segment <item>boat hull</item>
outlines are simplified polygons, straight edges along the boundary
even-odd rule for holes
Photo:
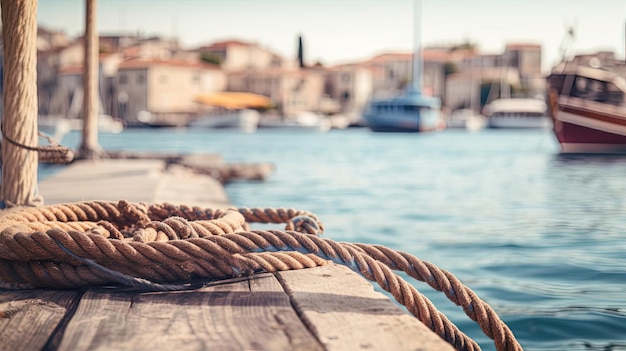
[[[553,128],[555,136],[560,144],[562,153],[616,154],[626,154],[626,115],[618,113],[617,107],[613,112],[609,109],[590,108],[589,104],[576,104],[573,98],[559,98],[551,94],[550,99],[551,113],[553,120]]]
[[[63,116],[55,116],[47,115],[47,116],[38,116],[38,127],[51,130],[56,134],[63,135],[71,131],[81,131],[83,128],[83,120],[76,118],[66,118]],[[107,115],[100,114],[97,120],[98,132],[117,134],[124,130],[124,123],[120,120]]]
[[[364,117],[368,127],[374,132],[388,132],[411,133],[429,132],[442,129],[442,121],[440,115],[438,106],[430,107],[422,106],[416,111],[405,112],[401,111],[397,112],[379,113],[370,112],[365,114]]]
[[[216,129],[235,129],[243,131],[243,132],[252,133],[256,131],[259,123],[260,115],[257,110],[249,110],[235,110],[229,111],[219,114],[211,114],[201,115],[193,121],[189,123],[189,127],[213,128]]]
[[[484,109],[487,115],[487,128],[517,128],[521,129],[548,128],[551,126],[551,121],[548,115],[548,108],[544,100],[527,98],[501,98],[493,101],[486,105]]]
[[[391,124],[379,125],[374,125],[368,124],[370,130],[374,132],[397,133],[420,133],[434,131],[440,129],[436,126],[431,127],[431,126],[425,127],[427,126],[411,126],[407,124],[389,125]]]
[[[495,128],[497,129],[502,128],[533,129],[537,129],[548,128],[552,125],[549,116],[541,117],[536,117],[508,116],[504,117],[496,116],[489,117],[487,126],[490,128]]]
[[[485,127],[487,122],[486,117],[476,113],[469,109],[464,109],[456,111],[446,119],[446,129],[466,129],[470,131],[474,131],[479,130]]]
[[[258,123],[258,128],[265,129],[277,129],[299,131],[297,130],[306,131],[312,131],[325,132],[330,130],[332,126],[329,119],[321,115],[306,111],[304,111],[294,116],[278,118],[279,117],[261,117]]]
[[[391,114],[381,115],[366,115],[367,126],[374,132],[386,132],[409,133],[415,133],[435,131],[441,128],[441,123],[438,111],[430,110],[430,111],[418,113],[395,115]]]

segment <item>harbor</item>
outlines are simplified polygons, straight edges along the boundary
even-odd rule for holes
[[[315,213],[324,224],[325,237],[341,242],[374,243],[413,254],[453,273],[493,307],[526,349],[538,349],[553,345],[555,349],[584,349],[583,339],[594,345],[612,345],[619,350],[623,321],[620,304],[624,297],[621,285],[623,238],[618,229],[624,225],[621,213],[623,205],[619,199],[608,194],[625,192],[620,176],[624,171],[623,156],[560,156],[558,143],[548,130],[484,130],[477,132],[450,130],[416,139],[412,134],[391,136],[358,129],[325,133],[294,133],[276,130],[261,130],[254,134],[205,130],[161,130],[157,132],[131,129],[120,134],[102,136],[102,147],[111,151],[123,149],[136,152],[161,146],[171,153],[186,152],[201,154],[209,150],[222,155],[227,163],[256,163],[265,160],[276,160],[276,169],[264,182],[234,181],[224,186],[229,206],[302,208]],[[494,349],[493,343],[461,309],[448,301],[443,294],[414,280],[413,285],[434,303],[436,307],[485,349]],[[43,166],[40,176],[49,180],[66,166]],[[42,181],[40,192],[48,205],[54,184]],[[79,144],[80,133],[70,133],[63,143],[71,146]],[[371,159],[372,150],[384,150],[375,163]],[[148,179],[140,173],[135,176],[145,184]],[[119,200],[114,187],[110,192],[113,200]],[[285,226],[276,224],[268,228],[282,230]],[[375,292],[385,292],[373,282]],[[159,201],[172,201],[162,195]],[[107,174],[125,174],[121,172],[103,172]],[[401,163],[410,157],[414,162]],[[175,192],[187,195],[194,192]]]

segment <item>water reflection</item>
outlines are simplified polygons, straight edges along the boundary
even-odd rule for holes
[[[591,165],[614,164],[620,164],[626,166],[626,154],[622,155],[602,154],[555,154],[552,160],[557,166],[561,167],[571,165]]]

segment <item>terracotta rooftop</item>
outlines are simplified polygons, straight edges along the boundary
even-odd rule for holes
[[[210,70],[220,70],[219,66],[203,62],[194,61],[176,60],[148,59],[130,59],[120,63],[119,69],[147,68],[151,66],[171,66],[192,68]]]
[[[458,61],[464,58],[475,56],[477,54],[470,50],[451,50],[448,48],[424,48],[422,55],[424,61],[435,62]],[[412,60],[413,54],[412,52],[397,52],[393,53],[384,53],[373,57],[368,63],[382,63],[392,61],[408,61]]]
[[[541,49],[541,45],[540,44],[532,43],[509,43],[511,44],[506,44],[506,48],[507,50],[518,49]]]
[[[203,47],[199,49],[214,49],[212,50],[226,48],[230,46],[249,46],[253,45],[253,44],[245,42],[238,40],[224,40],[226,41],[221,41],[213,43],[211,45]]]
[[[61,76],[62,75],[83,74],[83,65],[68,65],[70,66],[61,67],[58,72]]]
[[[370,62],[374,63],[378,63],[391,61],[398,60],[410,60],[413,54],[409,52],[397,52],[395,53],[385,53],[374,56],[371,60],[370,58]]]

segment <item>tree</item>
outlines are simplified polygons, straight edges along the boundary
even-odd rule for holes
[[[214,54],[208,52],[204,52],[200,54],[200,59],[201,61],[220,66],[222,62],[222,59],[218,56]]]
[[[477,44],[472,42],[469,39],[465,38],[464,41],[459,44],[453,45],[450,48],[451,51],[459,50],[463,50],[474,51],[477,49]]]
[[[444,63],[444,76],[446,77],[449,75],[459,72],[459,68],[458,67],[455,63],[449,61]]]

